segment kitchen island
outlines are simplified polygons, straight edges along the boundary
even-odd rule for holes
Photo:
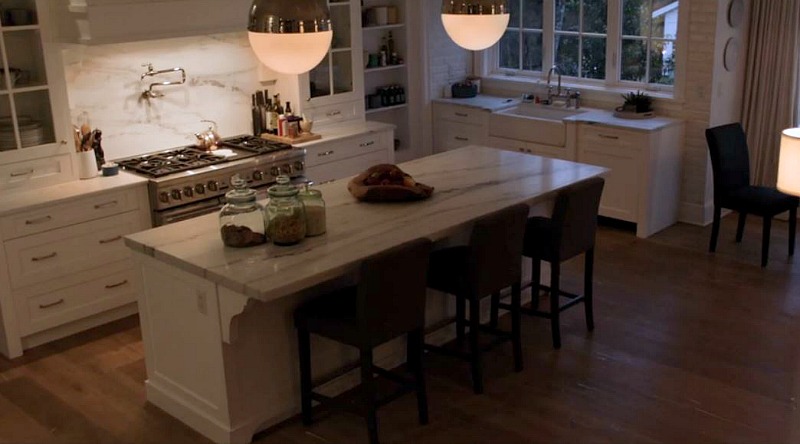
[[[444,243],[468,231],[471,223],[477,218],[515,204],[544,205],[559,190],[576,182],[605,173],[605,168],[475,146],[471,146],[405,163],[400,166],[418,181],[436,188],[432,197],[426,201],[398,204],[359,204],[346,190],[347,180],[339,180],[320,187],[328,206],[328,233],[292,247],[263,246],[246,249],[225,248],[221,242],[216,214],[205,216],[125,237],[127,245],[134,251],[141,270],[142,288],[139,304],[147,370],[147,399],[215,442],[249,442],[255,432],[278,423],[299,412],[299,379],[295,335],[292,319],[293,310],[304,301],[337,286],[352,282],[357,264],[365,258],[421,236]],[[355,360],[354,351],[320,338],[311,339],[316,376],[335,372]],[[376,350],[376,363],[387,368],[404,362],[403,342],[391,342]],[[446,299],[431,297],[426,318],[431,325],[450,314]],[[358,382],[355,374],[345,373],[326,387],[327,395],[342,392]],[[439,330],[428,341],[441,342],[449,339],[450,330]]]

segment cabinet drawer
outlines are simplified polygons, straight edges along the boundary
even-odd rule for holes
[[[22,187],[33,188],[57,184],[68,181],[72,176],[72,166],[69,154],[64,154],[59,156],[14,163],[4,165],[0,165],[0,189],[6,189]]]
[[[580,124],[579,140],[579,144],[586,146],[601,146],[631,148],[642,149],[647,147],[648,143],[647,135],[632,131],[625,130],[613,127],[601,125]]]
[[[113,262],[123,260],[130,256],[130,251],[124,244],[122,236],[142,230],[139,213],[135,211],[9,241],[5,243],[5,249],[11,286],[15,289],[47,280],[58,278]]]
[[[307,167],[311,167],[337,161],[375,151],[380,151],[389,152],[391,140],[388,132],[376,132],[361,135],[330,143],[321,143],[307,147],[306,163]]]
[[[484,110],[464,106],[436,103],[434,105],[434,115],[436,119],[477,125],[484,125],[488,124],[489,112]]]
[[[357,101],[314,107],[304,107],[303,112],[307,118],[313,121],[315,126],[321,126],[344,121],[352,120],[360,117],[363,113],[363,101]]]
[[[447,151],[469,145],[486,143],[487,136],[485,126],[478,126],[446,121],[440,121],[437,129],[438,133],[437,138],[437,149]]]
[[[125,269],[91,281],[30,297],[18,302],[20,331],[24,335],[28,335],[96,314],[136,301],[138,292],[136,286],[135,271],[130,261],[124,261],[120,264],[128,265]]]
[[[21,213],[0,219],[0,230],[4,239],[12,239],[46,231],[134,210],[138,208],[137,192],[135,188],[110,192],[88,197],[62,204]]]
[[[339,179],[346,178],[359,174],[370,167],[379,164],[392,162],[392,160],[388,159],[387,152],[383,151],[375,151],[364,155],[307,168],[306,173],[308,178],[318,184],[324,183]]]

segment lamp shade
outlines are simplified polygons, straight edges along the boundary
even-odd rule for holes
[[[779,163],[777,188],[784,193],[800,196],[800,127],[783,130],[781,139]]]
[[[254,0],[250,9],[248,30],[250,45],[261,62],[274,71],[287,74],[299,74],[313,69],[325,57],[331,44],[333,33],[331,28],[330,15],[326,0]]]
[[[506,0],[481,0],[469,1],[443,0],[442,15],[442,22],[447,33],[454,42],[465,49],[476,51],[485,49],[490,47],[500,40],[509,23],[510,15]]]

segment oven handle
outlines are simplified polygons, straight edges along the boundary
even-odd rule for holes
[[[208,214],[220,209],[223,205],[219,199],[216,198],[207,202],[203,202],[185,207],[166,210],[158,213],[157,214],[158,225],[165,225]]]

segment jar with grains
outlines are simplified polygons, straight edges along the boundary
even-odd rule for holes
[[[231,178],[231,185],[235,188],[226,194],[227,203],[221,210],[219,214],[221,236],[224,244],[230,247],[241,248],[264,244],[266,240],[266,225],[262,206],[257,202],[256,191],[246,188],[246,181],[236,175]]]
[[[304,205],[306,214],[307,228],[306,235],[310,237],[322,235],[326,232],[326,211],[325,202],[323,199],[321,191],[308,187],[314,183],[308,182],[300,193],[300,197]]]
[[[270,199],[266,209],[268,224],[267,235],[277,245],[292,245],[300,242],[306,237],[306,217],[304,205],[298,197],[299,190],[291,184],[288,176],[282,175],[277,178],[277,184],[267,189]]]

